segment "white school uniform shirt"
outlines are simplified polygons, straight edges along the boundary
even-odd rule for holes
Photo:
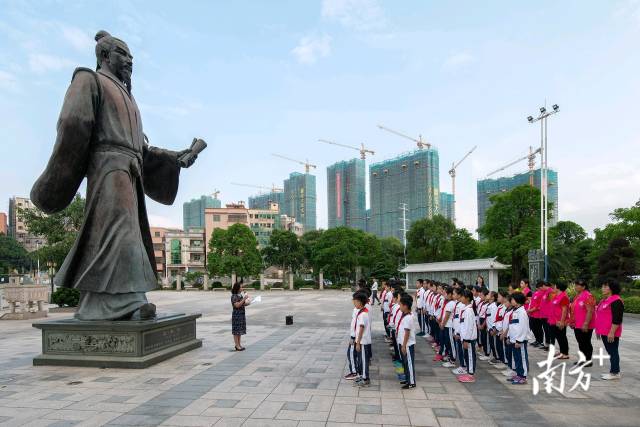
[[[507,331],[509,327],[509,322],[511,310],[507,310],[505,306],[505,310],[503,314],[502,325],[502,331]]]
[[[487,314],[486,315],[489,304],[485,301],[481,301],[481,304],[479,308],[479,317],[486,320]]]
[[[427,299],[430,291],[428,289],[424,288],[423,287],[422,300],[422,305],[424,309],[427,309]]]
[[[370,302],[369,301],[366,305],[365,303],[365,307],[367,310],[367,315],[369,319],[369,327],[371,324],[371,320],[372,306]]]
[[[388,324],[393,328],[391,329],[395,329],[395,325],[394,322],[395,316],[399,308],[399,306],[398,304],[394,304],[391,306]]]
[[[355,325],[356,319],[356,314],[357,314],[359,310],[356,308],[354,308],[352,313],[352,317],[350,325],[350,336],[351,338],[355,338],[355,334],[356,324]]]
[[[444,298],[441,294],[436,296],[436,301],[434,305],[434,317],[435,315],[437,321],[439,321],[443,311],[445,302]]]
[[[455,334],[459,335],[460,333],[460,313],[462,308],[464,307],[463,304],[457,301],[454,301],[455,303],[453,307],[452,316],[453,319],[452,322],[453,329]]]
[[[424,307],[423,302],[424,302],[423,299],[424,290],[423,288],[419,288],[417,291],[416,302],[418,310],[419,309]]]
[[[383,301],[383,311],[385,312],[389,312],[390,310],[391,303],[393,299],[393,293],[392,291],[388,291],[385,295],[385,301]]]
[[[378,285],[377,281],[374,281],[371,288],[372,291],[377,291],[378,289]]]
[[[450,315],[444,327],[451,328],[453,327],[453,310],[456,305],[457,301],[453,300],[451,300],[446,303],[445,308],[445,312],[444,316],[446,317],[446,312],[450,312]]]
[[[397,341],[401,346],[404,342],[404,336],[406,331],[409,330],[410,334],[407,342],[407,346],[415,345],[416,342],[415,337],[415,326],[414,317],[412,313],[408,313],[402,317],[398,328],[399,332],[397,335]]]
[[[362,338],[359,344],[364,345],[371,344],[371,332],[369,316],[368,310],[365,308],[356,315],[356,341],[362,327],[364,327]]]
[[[460,317],[460,335],[461,339],[466,340],[473,340],[477,339],[477,330],[475,320],[476,316],[473,310],[473,305],[469,303],[462,311]]]
[[[503,330],[503,320],[506,309],[506,307],[502,304],[500,304],[496,309],[495,313],[494,322],[494,326],[499,333]]]
[[[510,321],[508,334],[510,342],[517,343],[515,342],[522,343],[528,339],[529,327],[529,320],[528,315],[523,305],[513,311]]]
[[[494,302],[490,302],[492,303],[486,304],[485,313],[486,318],[487,330],[489,330],[493,328],[495,324],[495,313],[497,309],[497,304]]]

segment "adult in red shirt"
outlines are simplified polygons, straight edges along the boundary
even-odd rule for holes
[[[544,344],[542,348],[547,352],[551,341],[551,328],[548,319],[550,315],[551,305],[552,291],[553,291],[548,282],[543,281],[540,289],[541,293],[540,303],[539,308],[539,314],[544,334]]]
[[[569,347],[566,335],[566,328],[569,318],[570,301],[566,292],[567,287],[566,283],[561,282],[552,285],[552,290],[550,302],[549,316],[547,320],[551,334],[551,344],[557,343],[559,347],[559,354],[558,359],[569,359]]]
[[[570,325],[574,330],[575,337],[580,351],[586,357],[582,367],[588,367],[592,366],[592,362],[593,346],[591,342],[593,331],[595,324],[595,310],[596,302],[595,298],[590,292],[587,282],[583,280],[577,280],[574,284],[577,294],[571,305]],[[573,364],[577,365],[581,361],[577,361]]]

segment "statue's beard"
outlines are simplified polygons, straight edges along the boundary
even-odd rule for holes
[[[126,73],[123,79],[123,82],[125,85],[129,93],[130,94],[131,94],[132,88],[131,79],[131,75]]]

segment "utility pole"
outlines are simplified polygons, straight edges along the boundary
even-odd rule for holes
[[[402,216],[401,220],[402,222],[402,226],[400,229],[401,233],[402,231],[403,241],[404,265],[406,268],[407,264],[407,220],[406,213],[408,209],[406,203],[400,203],[400,209],[402,212]],[[407,286],[408,284],[408,272],[406,274]]]
[[[544,256],[544,280],[548,281],[549,260],[548,259],[548,146],[547,135],[548,117],[559,112],[559,106],[554,104],[551,111],[547,111],[545,107],[541,107],[539,116],[535,119],[529,115],[527,119],[529,123],[534,123],[540,120],[541,126],[541,131],[540,135],[541,139],[540,147],[541,159],[540,188],[541,186],[541,205],[540,209],[541,213],[541,250]]]

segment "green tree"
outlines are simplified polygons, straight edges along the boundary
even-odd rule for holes
[[[304,233],[300,240],[303,250],[304,259],[303,263],[305,268],[309,269],[318,270],[318,266],[314,264],[314,260],[315,246],[320,237],[322,236],[323,230],[312,230]]]
[[[451,237],[451,240],[453,248],[453,260],[468,260],[477,258],[479,253],[479,243],[466,229],[460,228],[455,230]]]
[[[640,257],[640,200],[632,206],[628,208],[619,208],[614,210],[610,215],[612,222],[608,224],[602,229],[598,228],[594,230],[595,234],[593,249],[591,256],[593,272],[597,272],[597,266],[600,256],[606,251],[611,241],[617,238],[623,238],[627,240],[635,251],[636,257]]]
[[[29,255],[25,249],[14,239],[1,233],[0,235],[0,274],[7,274],[15,270],[20,272],[30,265]]]
[[[312,263],[315,268],[323,270],[328,277],[335,278],[339,280],[347,280],[354,277],[356,267],[371,268],[380,249],[380,243],[377,238],[360,230],[344,227],[338,227],[323,231],[313,245]]]
[[[452,260],[454,255],[454,246],[452,241],[452,237],[456,231],[455,226],[452,221],[440,215],[437,215],[432,218],[424,218],[413,222],[407,234],[407,247],[408,259],[410,263],[432,262]]]
[[[559,221],[556,225],[550,228],[548,234],[549,240],[562,245],[573,246],[587,238],[587,234],[583,227],[576,223],[571,221]]]
[[[275,265],[280,267],[285,271],[297,271],[304,261],[304,250],[303,246],[296,235],[292,232],[287,230],[273,230],[268,245],[262,251],[262,255],[265,261],[269,265]]]
[[[19,209],[18,213],[24,220],[27,227],[31,233],[45,238],[46,244],[36,251],[32,253],[32,257],[54,262],[60,267],[71,249],[83,222],[85,205],[85,200],[78,193],[71,203],[66,208],[59,212],[49,215],[45,214],[37,208],[27,209]]]
[[[540,193],[538,189],[527,185],[515,187],[511,191],[491,196],[491,206],[487,211],[486,222],[479,230],[480,235],[487,240],[484,250],[489,252],[493,256],[497,256],[499,260],[512,266],[512,280],[518,283],[526,267],[526,261],[529,250],[539,246],[540,224]]]
[[[226,230],[215,229],[210,240],[208,258],[207,264],[209,272],[212,276],[229,275],[234,273],[241,278],[259,274],[262,267],[262,260],[259,251],[257,247],[258,243],[256,237],[247,225],[237,223],[231,226]]]
[[[402,243],[395,237],[378,238],[380,245],[380,250],[372,264],[371,268],[368,272],[368,275],[380,279],[388,279],[392,277],[399,277],[399,267],[404,264],[404,249]]]
[[[636,274],[637,270],[636,257],[636,252],[631,246],[628,240],[622,237],[612,239],[606,251],[598,258],[598,278],[600,281],[604,279],[611,278],[615,279],[622,283],[631,281],[630,276]]]

